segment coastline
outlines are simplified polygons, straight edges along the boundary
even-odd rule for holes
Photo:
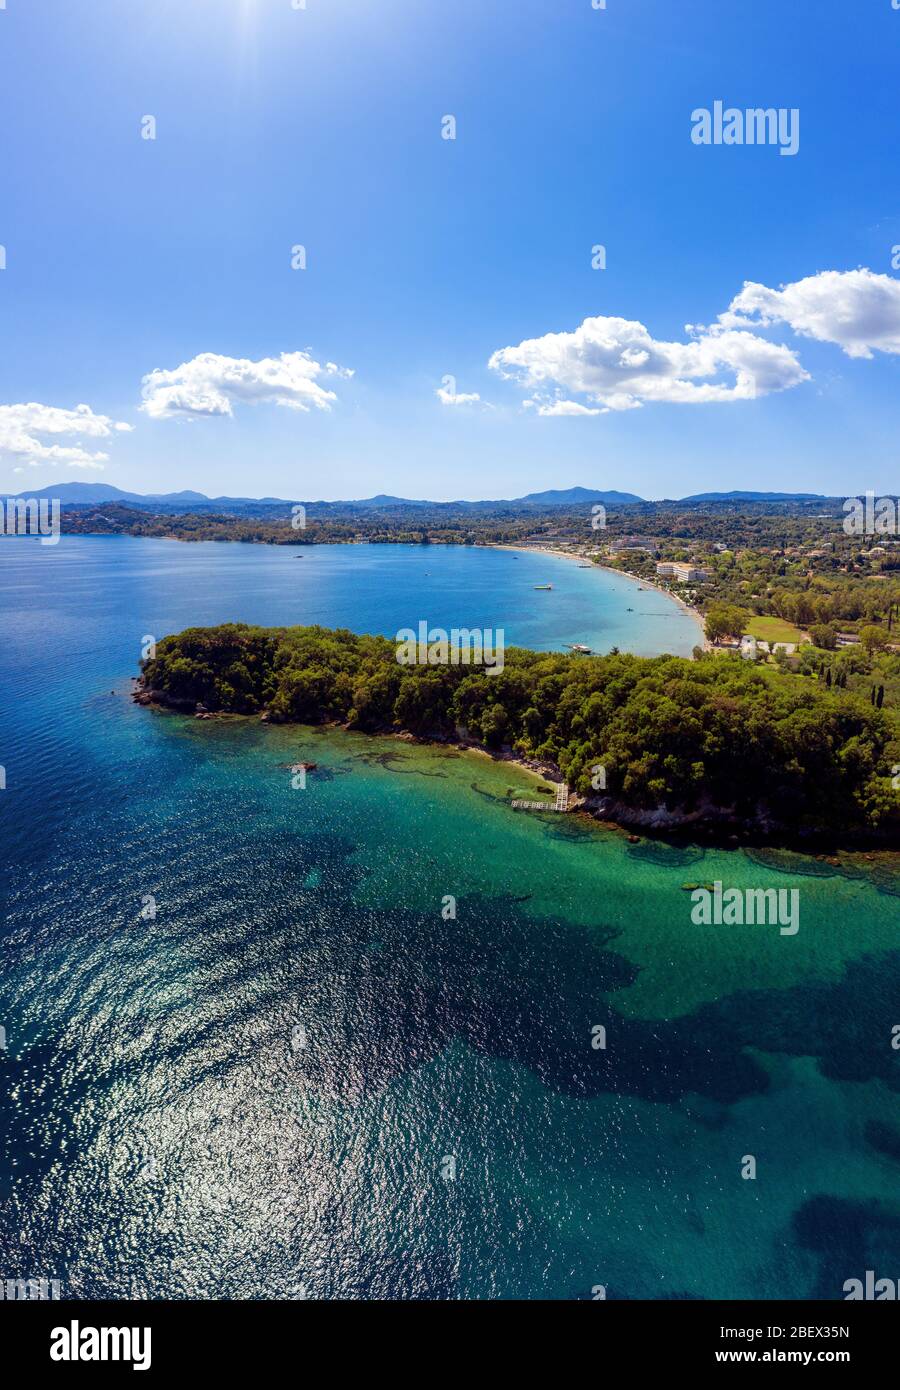
[[[802,831],[766,816],[753,819],[736,816],[732,808],[705,802],[693,809],[636,806],[612,795],[586,795],[570,787],[567,808],[558,813],[550,800],[538,814],[580,814],[595,826],[625,835],[632,844],[646,838],[677,846],[691,844],[728,850],[766,848],[794,852],[837,864],[836,854],[894,854],[890,836],[876,831],[851,830],[844,833],[822,829]],[[257,722],[277,730],[339,731],[361,739],[389,739],[425,747],[452,748],[517,768],[546,783],[569,786],[558,766],[547,760],[525,758],[508,747],[490,749],[457,729],[457,736],[425,736],[391,726],[368,731],[350,727],[338,719],[314,725],[297,722],[271,722],[266,711],[259,715],[207,711],[192,701],[179,701],[144,686],[141,677],[132,677],[131,701],[162,714],[213,722]]]
[[[585,555],[534,545],[513,545],[498,542],[483,548],[491,548],[500,550],[521,551],[537,554],[544,554],[576,562],[581,565],[587,562],[592,569],[602,570],[626,579],[643,588],[651,589],[677,604],[695,621],[700,631],[700,639],[697,644],[707,650],[711,649],[705,634],[705,626],[703,617],[699,610],[677,595],[665,589],[655,582],[606,564],[597,563]]]

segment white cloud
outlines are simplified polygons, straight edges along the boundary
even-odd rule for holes
[[[798,334],[823,342],[837,344],[850,357],[871,358],[874,350],[895,354],[900,353],[900,280],[862,268],[848,272],[826,271],[776,289],[748,281],[718,321],[724,330],[786,323]]]
[[[102,470],[108,455],[103,452],[90,452],[77,445],[47,444],[44,439],[52,436],[95,438],[107,437],[116,432],[131,431],[132,426],[94,413],[89,406],[82,404],[71,410],[31,402],[23,404],[0,405],[0,454],[21,458],[35,466],[41,463]]]
[[[577,402],[559,399],[559,394],[585,396],[592,404],[613,412],[632,409],[649,402],[694,403],[751,399],[798,385],[809,378],[794,353],[786,346],[776,345],[745,331],[700,330],[691,342],[655,341],[642,323],[615,317],[588,317],[575,332],[552,333],[495,351],[487,364],[504,377],[547,393],[538,409],[541,414],[572,414]]]
[[[594,416],[604,413],[608,413],[608,407],[601,408],[585,406],[577,402],[558,397],[551,403],[530,399],[523,402],[525,408],[536,407],[538,415],[546,417],[567,416]]]
[[[337,399],[336,394],[319,383],[322,377],[350,378],[354,373],[329,362],[323,367],[303,350],[254,361],[204,353],[172,370],[155,369],[143,378],[141,411],[156,419],[232,416],[234,403],[252,404],[269,403],[295,410],[309,411],[311,407],[328,411]]]
[[[476,403],[480,402],[481,398],[478,393],[458,393],[441,387],[436,389],[436,393],[442,404],[449,406],[455,406]]]

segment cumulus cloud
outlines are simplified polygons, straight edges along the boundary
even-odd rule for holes
[[[454,406],[477,403],[481,400],[479,393],[458,393],[453,390],[440,387],[436,389],[436,394],[443,405]]]
[[[875,350],[893,354],[900,354],[900,280],[861,268],[848,272],[826,271],[776,289],[748,281],[719,320],[722,330],[786,323],[799,335],[840,346],[848,357],[871,358]]]
[[[307,413],[312,407],[329,411],[338,396],[321,384],[321,378],[349,379],[353,373],[330,362],[322,366],[305,351],[296,351],[254,361],[205,352],[172,370],[155,369],[143,378],[141,410],[154,419],[232,416],[234,403],[251,404],[268,403]]]
[[[750,399],[791,388],[809,378],[793,351],[745,331],[718,326],[710,331],[699,329],[691,342],[667,342],[653,339],[644,324],[619,317],[589,317],[573,332],[553,333],[496,351],[489,360],[489,366],[504,377],[536,390],[537,413],[552,415],[585,413],[570,396],[582,395],[603,412],[634,409],[649,401],[685,404]]]
[[[529,399],[524,401],[523,405],[527,408],[536,408],[537,415],[546,417],[565,416],[595,416],[602,413],[608,413],[608,408],[587,407],[577,402],[558,397],[550,403]]]
[[[109,456],[104,452],[91,452],[79,446],[44,442],[48,437],[103,438],[118,432],[131,431],[132,426],[94,413],[88,405],[82,403],[72,410],[32,403],[0,405],[0,454],[24,459],[33,466],[43,463],[101,470]]]

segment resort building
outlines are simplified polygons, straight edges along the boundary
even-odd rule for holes
[[[658,577],[673,579],[677,582],[703,582],[709,578],[708,572],[690,563],[684,562],[657,562],[656,571]]]

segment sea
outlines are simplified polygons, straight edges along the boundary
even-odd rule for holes
[[[843,1299],[846,1280],[900,1275],[900,857],[886,853],[818,858],[772,848],[723,850],[627,836],[578,816],[512,809],[511,800],[540,795],[539,777],[475,752],[246,719],[201,720],[134,705],[129,692],[146,642],[191,625],[316,623],[390,635],[416,624],[503,628],[507,645],[689,654],[700,637],[695,620],[658,591],[548,555],[473,547],[366,545],[299,548],[65,535],[56,547],[16,538],[0,545],[0,1279],[59,1279],[63,1297],[87,1299]],[[728,887],[799,889],[799,927],[695,925],[689,885],[716,881]]]

